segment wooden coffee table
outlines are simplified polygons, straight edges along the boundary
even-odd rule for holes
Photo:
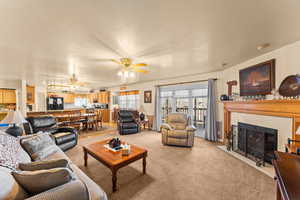
[[[119,169],[130,164],[131,163],[140,159],[143,159],[143,174],[147,173],[146,172],[146,164],[147,150],[136,146],[135,145],[131,145],[131,151],[129,155],[127,156],[122,156],[122,155],[121,151],[115,152],[111,151],[103,146],[108,143],[109,139],[107,140],[101,141],[90,144],[83,146],[84,154],[84,166],[87,166],[88,156],[88,154],[109,168],[112,172],[112,189],[114,193],[117,189],[117,173],[118,169]]]

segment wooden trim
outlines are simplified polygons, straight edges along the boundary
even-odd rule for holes
[[[123,91],[119,92],[120,97],[121,96],[130,95],[135,95],[139,94],[139,90],[133,90],[131,91]]]
[[[260,101],[228,101],[224,102],[224,134],[225,138],[226,138],[231,128],[231,113],[233,112],[253,114],[259,115],[272,116],[290,118],[293,120],[292,125],[292,139],[300,139],[300,136],[295,134],[297,129],[300,124],[300,100],[262,100]]]

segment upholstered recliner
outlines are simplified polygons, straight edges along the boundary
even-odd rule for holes
[[[24,124],[25,133],[28,135],[33,134],[40,132],[47,132],[51,134],[55,140],[56,145],[60,147],[63,151],[65,151],[72,148],[76,146],[78,141],[78,135],[77,130],[71,127],[59,127],[57,126],[57,122],[55,118],[51,116],[39,116],[35,117],[29,117],[25,119],[29,122],[26,124]]]
[[[132,112],[130,111],[124,110],[120,110],[118,113],[118,126],[119,134],[123,135],[126,134],[131,134],[138,133],[140,129],[139,125],[134,116]]]
[[[161,129],[162,137],[162,143],[165,145],[172,145],[179,146],[192,147],[194,143],[194,133],[196,129],[194,126],[190,126],[188,125],[189,119],[187,115],[182,113],[173,113],[168,115],[166,119],[166,123],[162,124],[160,128]]]

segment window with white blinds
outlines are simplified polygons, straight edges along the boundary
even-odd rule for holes
[[[174,96],[177,97],[189,97],[189,90],[176,90]]]
[[[163,91],[160,93],[160,97],[172,97],[173,96],[173,92],[171,91]]]
[[[208,89],[206,88],[202,88],[204,89],[193,89],[192,92],[192,96],[195,97],[207,97],[208,93]]]
[[[139,108],[139,94],[129,94],[131,93],[119,96],[119,105],[120,109],[125,109],[138,110]]]

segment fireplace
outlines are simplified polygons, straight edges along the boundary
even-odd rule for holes
[[[277,130],[270,128],[263,127],[244,123],[238,123],[238,131],[236,139],[237,139],[237,152],[251,159],[255,160],[257,165],[259,166],[267,162],[271,164],[274,157],[274,153],[277,149]]]

